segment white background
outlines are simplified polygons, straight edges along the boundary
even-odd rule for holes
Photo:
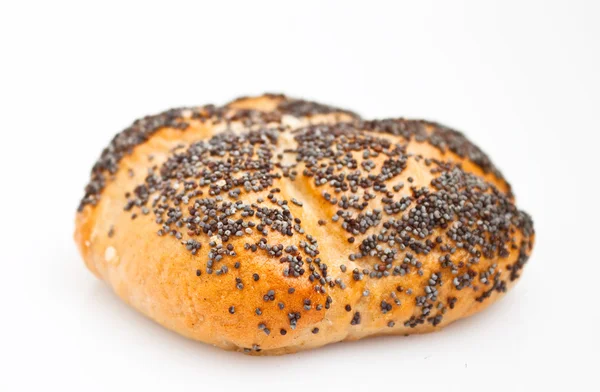
[[[346,1],[204,2],[80,2],[0,2],[0,194],[2,250],[0,277],[0,390],[132,391],[223,390],[442,390],[544,390],[550,387],[567,387],[573,391],[597,389],[598,271],[598,144],[600,96],[600,1],[467,1],[354,2]],[[189,341],[152,323],[123,304],[85,269],[72,241],[74,214],[92,165],[111,137],[139,116],[182,105],[221,104],[240,95],[257,94],[267,90],[355,109],[365,117],[407,116],[436,120],[461,130],[488,152],[513,185],[519,206],[532,214],[538,236],[535,251],[518,286],[489,310],[430,335],[370,339],[282,357],[254,358]]]

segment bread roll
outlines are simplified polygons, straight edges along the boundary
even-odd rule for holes
[[[85,263],[97,277],[107,282],[120,298],[156,322],[187,337],[227,349],[257,355],[290,353],[344,340],[353,340],[376,335],[402,335],[432,331],[479,311],[496,301],[517,281],[533,247],[534,231],[530,217],[515,207],[511,187],[481,150],[458,132],[430,122],[399,119],[365,121],[352,112],[279,95],[267,94],[258,97],[238,99],[222,107],[209,106],[172,110],[139,120],[115,137],[96,163],[76,216],[75,239]]]

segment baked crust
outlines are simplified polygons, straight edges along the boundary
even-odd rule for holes
[[[114,138],[96,164],[76,217],[75,240],[88,268],[107,283],[126,302],[155,321],[187,337],[228,349],[255,354],[282,354],[375,335],[430,332],[479,311],[495,301],[515,283],[532,250],[534,233],[530,217],[515,207],[510,186],[485,154],[459,133],[438,124],[400,119],[366,122],[352,112],[272,93],[257,97],[240,98],[222,107],[209,106],[173,110],[140,120]]]

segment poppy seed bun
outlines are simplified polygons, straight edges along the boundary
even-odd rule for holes
[[[496,301],[515,283],[532,250],[534,234],[531,218],[515,207],[511,188],[486,155],[459,133],[438,124],[400,119],[365,121],[352,112],[279,95],[267,94],[258,97],[238,99],[222,107],[208,106],[173,110],[141,119],[115,137],[96,163],[76,217],[75,239],[88,268],[107,283],[126,302],[155,321],[187,337],[227,349],[256,354],[282,354],[375,335],[430,332],[479,311]]]

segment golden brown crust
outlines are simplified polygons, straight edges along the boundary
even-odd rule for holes
[[[258,354],[281,354],[374,335],[429,332],[487,307],[514,284],[532,249],[534,234],[530,218],[514,206],[510,188],[485,155],[460,134],[436,124],[408,120],[362,121],[355,113],[269,93],[259,97],[237,99],[226,106],[180,109],[143,120],[117,136],[96,165],[76,219],[75,239],[89,269],[112,286],[123,300],[159,323],[186,336],[224,348]]]

